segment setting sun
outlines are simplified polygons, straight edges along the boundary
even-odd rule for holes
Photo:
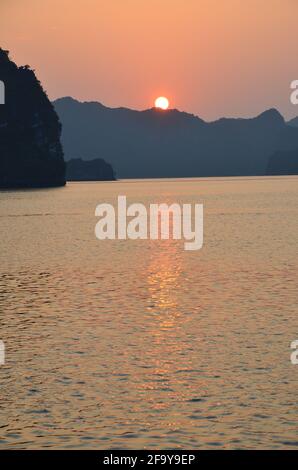
[[[158,108],[165,110],[168,109],[169,105],[169,100],[165,97],[158,97],[155,101],[155,107]]]

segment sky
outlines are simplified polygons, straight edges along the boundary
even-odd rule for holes
[[[152,107],[157,96],[164,95],[169,98],[171,107],[195,114],[208,121],[223,117],[248,117],[256,115],[275,106],[287,119],[298,115],[298,107],[290,103],[290,83],[298,78],[298,0],[59,0],[0,0],[0,47],[9,50],[11,58],[19,65],[29,64],[34,70],[51,99],[66,96],[71,96],[82,101],[99,101],[109,107],[127,107],[140,110]]]

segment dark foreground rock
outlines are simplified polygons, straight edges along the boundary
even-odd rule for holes
[[[84,161],[81,159],[73,159],[68,161],[66,165],[66,177],[68,181],[111,181],[115,180],[114,172],[112,166],[106,162],[102,159],[95,159],[88,161]]]
[[[54,108],[36,77],[34,72],[28,66],[18,67],[9,59],[8,52],[0,49],[0,80],[5,84],[5,104],[0,104],[0,188],[27,188],[65,186],[65,165],[60,137],[61,133],[61,125]]]

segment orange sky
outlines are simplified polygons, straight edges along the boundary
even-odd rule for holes
[[[151,108],[157,95],[165,95],[170,99],[172,107],[195,113],[208,120],[223,116],[251,116],[271,107],[276,107],[287,117],[298,116],[298,107],[290,103],[290,82],[298,78],[298,48],[297,44],[298,18],[298,1],[293,0],[56,0],[0,0],[0,46],[11,51],[11,56],[19,65],[29,63],[34,69],[51,99],[67,95],[82,100],[97,100],[108,106],[125,106],[137,109]]]

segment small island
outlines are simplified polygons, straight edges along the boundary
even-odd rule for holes
[[[67,181],[116,181],[114,171],[111,165],[104,160],[100,158],[86,161],[79,159],[72,159],[66,163],[66,177]]]
[[[0,80],[5,86],[5,99],[0,106],[0,189],[57,187],[65,185],[65,165],[60,137],[61,133],[61,125],[54,108],[43,89],[34,72],[29,66],[18,67],[9,57],[8,51],[0,49]]]

